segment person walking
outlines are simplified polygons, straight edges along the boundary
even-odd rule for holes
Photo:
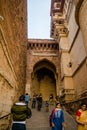
[[[66,127],[66,125],[64,119],[64,114],[62,108],[61,110],[61,106],[59,102],[56,102],[56,106],[52,111],[52,112],[50,116],[50,122],[52,130],[61,130]]]
[[[54,97],[52,93],[51,93],[49,97],[49,111],[52,111],[55,105]]]
[[[29,94],[27,92],[25,95],[25,102],[28,107],[29,99]]]
[[[35,108],[36,108],[36,102],[37,100],[35,92],[32,99],[32,106],[30,107]]]
[[[45,111],[48,112],[49,112],[49,104],[47,100],[45,103]]]
[[[76,115],[76,121],[78,125],[78,130],[87,130],[87,105],[84,103],[82,103],[81,106],[81,108],[77,110]]]
[[[42,100],[42,95],[41,92],[37,98],[37,110],[40,111],[41,111],[43,99]]]
[[[13,120],[12,126],[12,130],[26,130],[26,119],[31,117],[32,113],[30,107],[29,109],[25,103],[25,96],[23,95],[22,94],[19,98],[19,102],[17,102],[14,104],[13,105],[11,109],[12,116]]]

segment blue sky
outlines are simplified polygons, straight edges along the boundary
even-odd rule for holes
[[[28,2],[27,9],[28,7],[28,38],[32,38],[43,39],[49,39],[50,37],[50,17],[51,19],[50,14],[50,10],[51,0],[27,0]]]

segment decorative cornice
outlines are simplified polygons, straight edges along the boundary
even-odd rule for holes
[[[45,44],[44,43],[46,44],[51,43],[52,44],[57,42],[53,39],[28,39],[28,43],[29,43],[33,44],[34,42],[34,44],[37,43],[43,44],[41,43]]]
[[[45,53],[41,52],[43,53],[32,53],[33,56],[41,56],[50,57],[50,56],[54,57],[58,57],[58,54],[54,53],[53,54],[51,53],[49,54]]]
[[[79,11],[83,2],[85,1],[83,0],[79,0],[76,6],[75,17],[77,23],[79,26]]]

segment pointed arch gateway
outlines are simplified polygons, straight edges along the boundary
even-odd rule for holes
[[[55,65],[53,63],[46,59],[44,59],[38,62],[34,65],[32,74],[31,75],[31,85],[30,92],[31,90],[31,95],[32,97],[33,93],[40,94],[38,93],[42,93],[43,99],[44,101],[49,100],[49,96],[52,92],[55,97],[56,95],[56,91],[57,93],[56,89],[58,88],[56,88],[57,84],[56,86],[57,78],[56,68]]]

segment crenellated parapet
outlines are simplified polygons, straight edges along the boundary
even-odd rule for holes
[[[37,40],[33,39],[35,40],[29,39],[28,42],[27,46],[27,50],[29,50],[33,51],[33,54],[37,54],[44,55],[45,54],[46,56],[49,52],[50,55],[55,55],[53,54],[57,55],[58,54],[59,46],[56,42],[55,44],[55,40],[50,41],[52,40],[43,40],[42,39],[40,40],[41,39]]]

